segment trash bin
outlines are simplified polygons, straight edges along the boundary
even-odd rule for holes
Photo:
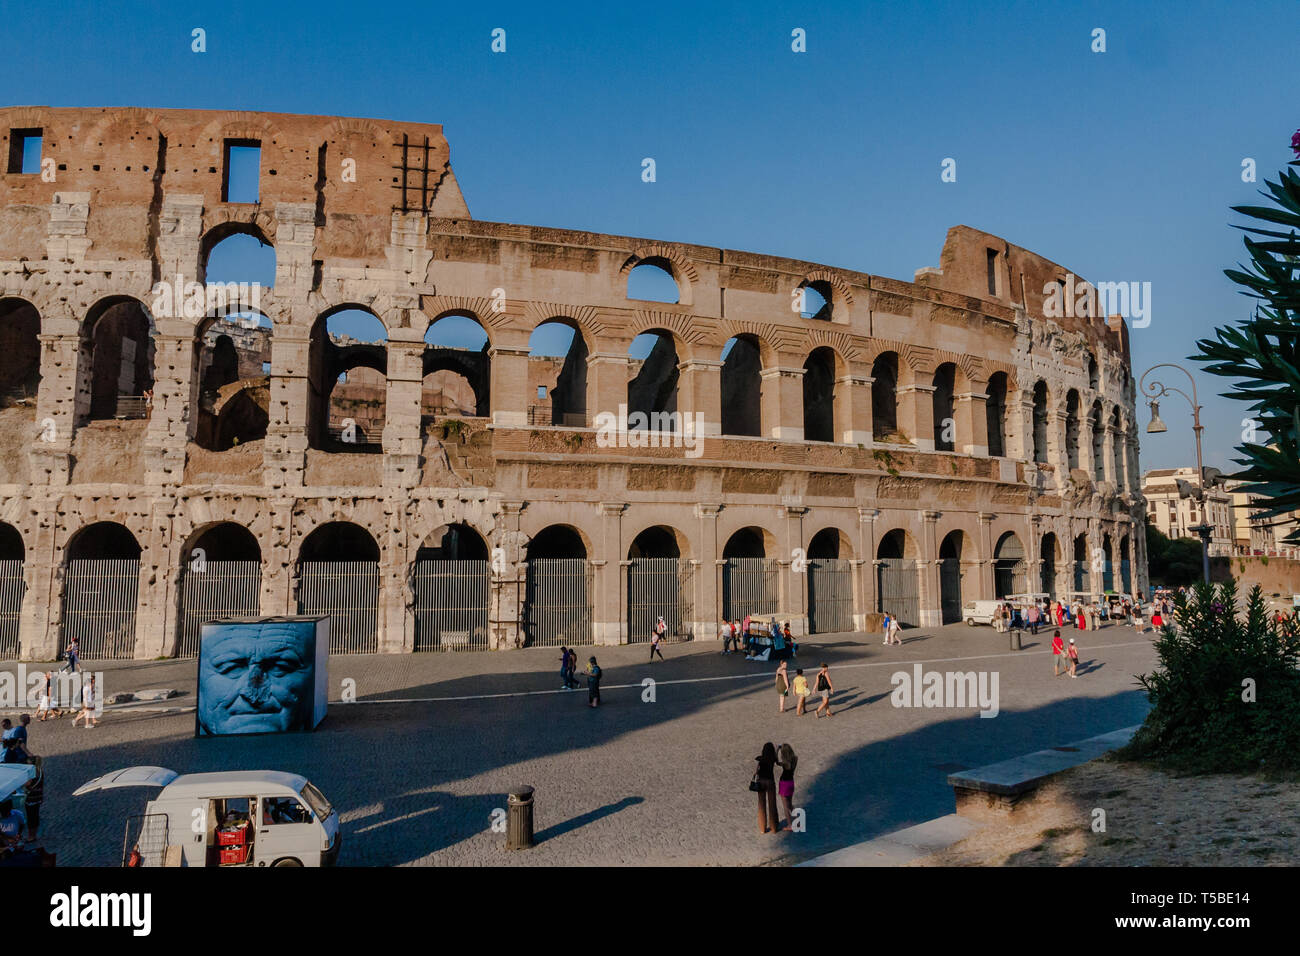
[[[1010,632],[1010,650],[1022,650],[1021,637],[1021,629],[1012,629]]]
[[[530,786],[522,786],[509,793],[507,803],[507,830],[506,849],[511,850],[531,848],[534,844],[533,831],[533,797],[535,790]]]

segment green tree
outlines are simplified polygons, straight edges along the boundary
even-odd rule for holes
[[[1270,519],[1300,508],[1300,330],[1300,190],[1300,129],[1290,141],[1296,157],[1261,194],[1272,202],[1267,206],[1233,206],[1233,210],[1256,221],[1240,227],[1249,262],[1224,273],[1257,303],[1252,316],[1236,325],[1215,329],[1215,339],[1196,342],[1200,353],[1189,358],[1206,363],[1207,372],[1235,380],[1233,388],[1223,396],[1248,402],[1256,427],[1246,429],[1236,462],[1245,467],[1233,477],[1252,482],[1241,490],[1272,499],[1259,513]],[[1287,537],[1291,543],[1300,543],[1300,529]]]
[[[1201,580],[1202,572],[1201,545],[1198,539],[1170,538],[1147,520],[1146,525],[1146,535],[1149,576],[1152,583],[1172,587],[1189,585]]]

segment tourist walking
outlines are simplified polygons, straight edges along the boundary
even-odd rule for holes
[[[52,673],[47,671],[44,675],[38,701],[37,716],[42,723],[51,716],[57,717],[59,713],[53,708],[52,687]]]
[[[1132,622],[1136,633],[1145,633],[1145,626],[1143,616],[1143,610],[1141,604],[1135,602],[1132,609]]]
[[[1164,626],[1164,620],[1162,612],[1161,605],[1157,603],[1154,607],[1151,621],[1153,630],[1158,631]]]
[[[776,672],[775,679],[776,690],[779,697],[779,712],[784,713],[785,705],[790,689],[790,685],[786,661],[782,659]]]
[[[809,687],[807,679],[803,676],[803,672],[802,668],[797,668],[795,677],[793,683],[793,691],[797,698],[797,703],[796,714],[801,715],[805,714],[806,699],[809,693]]]
[[[568,650],[568,679],[571,688],[577,689],[580,685],[576,677],[576,672],[578,663],[576,649],[571,646]]]
[[[774,775],[774,767],[777,762],[777,755],[775,747],[770,741],[763,746],[760,754],[755,759],[758,766],[750,785],[750,789],[758,794],[758,822],[760,833],[778,833],[779,821],[776,800],[776,787]]]
[[[66,661],[61,671],[70,670],[74,674],[78,672],[79,668],[79,638],[74,635],[71,639],[68,646],[65,650]]]
[[[886,644],[901,645],[902,643],[900,636],[901,626],[897,616],[891,615],[890,617]]]
[[[783,743],[778,750],[778,762],[782,768],[778,783],[778,792],[784,807],[786,824],[779,829],[785,831],[791,831],[793,822],[793,810],[792,801],[794,790],[794,775],[798,757],[788,743]]]
[[[597,663],[596,656],[591,656],[587,669],[587,678],[589,697],[589,707],[598,707],[600,703],[600,681],[603,673]]]
[[[562,689],[568,690],[571,689],[569,670],[569,652],[567,646],[561,646],[561,672]]]
[[[661,661],[665,659],[660,648],[661,634],[657,627],[651,632],[650,647],[650,660],[652,663],[657,653]]]
[[[822,694],[822,701],[816,711],[816,716],[820,718],[824,709],[827,716],[833,716],[830,707],[830,698],[834,691],[833,685],[830,678],[828,664],[823,662],[816,677],[815,689]]]
[[[79,719],[84,719],[84,729],[94,729],[95,725],[94,718],[95,696],[95,678],[92,673],[83,686],[82,693],[82,707],[78,714],[73,717],[72,722],[74,727]]]
[[[729,655],[732,651],[732,646],[734,639],[734,632],[731,622],[724,620],[721,624],[719,636],[723,643],[722,655]]]
[[[886,645],[890,644],[890,629],[892,618],[890,612],[885,612],[882,621],[882,633],[884,637],[881,645]]]
[[[1078,653],[1078,648],[1074,639],[1070,639],[1067,653],[1069,660],[1069,676],[1073,678],[1077,677]]]
[[[1027,622],[1032,635],[1036,635],[1039,623],[1040,613],[1038,604],[1036,602],[1029,607],[1027,614]]]
[[[1054,662],[1054,676],[1060,677],[1060,669],[1065,650],[1064,643],[1059,629],[1055,629],[1052,642],[1052,651]]]

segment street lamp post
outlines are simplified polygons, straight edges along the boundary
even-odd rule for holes
[[[1203,426],[1200,419],[1201,407],[1199,403],[1194,377],[1183,366],[1173,363],[1162,363],[1151,367],[1141,377],[1139,389],[1146,396],[1152,416],[1146,430],[1149,434],[1167,432],[1167,427],[1159,415],[1159,399],[1172,392],[1178,394],[1188,401],[1192,409],[1197,461],[1199,499],[1203,511],[1201,524],[1187,528],[1198,535],[1202,544],[1203,581],[1210,584],[1209,550],[1213,526],[1208,520],[1208,508],[1202,452],[1202,436]],[[1155,379],[1149,386],[1145,384],[1148,375],[1159,368],[1174,368],[1187,376],[1191,385],[1191,396],[1179,388],[1167,386]]]

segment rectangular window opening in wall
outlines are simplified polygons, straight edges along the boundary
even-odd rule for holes
[[[7,172],[21,174],[39,174],[41,170],[43,130],[39,128],[10,129]]]
[[[222,201],[232,203],[259,203],[259,183],[261,150],[260,141],[229,139],[225,141],[225,160],[223,170]]]
[[[998,296],[997,279],[997,264],[998,254],[996,250],[992,249],[987,249],[987,275],[988,291],[991,296]]]

